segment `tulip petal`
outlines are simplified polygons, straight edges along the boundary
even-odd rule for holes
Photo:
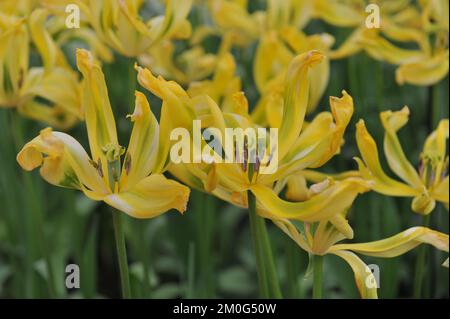
[[[49,14],[48,10],[42,9],[35,9],[30,16],[30,30],[31,36],[39,52],[42,57],[44,68],[48,71],[56,65],[68,67],[68,65],[59,49],[44,26],[46,20]]]
[[[78,82],[77,75],[70,70],[60,67],[55,67],[46,73],[43,68],[32,68],[29,72],[22,88],[22,93],[25,97],[25,99],[33,99],[37,97],[43,98],[52,104],[48,107],[55,105],[59,107],[59,109],[79,119],[83,119],[84,115],[82,111],[81,102],[81,87]]]
[[[389,258],[396,257],[405,253],[424,243],[429,244],[442,251],[449,252],[449,236],[440,232],[435,231],[425,227],[413,227],[386,239],[364,243],[337,244],[330,248],[329,252],[332,252],[342,250],[349,250],[369,256]]]
[[[160,174],[153,174],[142,180],[127,191],[119,193],[111,194],[105,197],[104,201],[111,206],[136,218],[153,218],[171,209],[176,209],[182,214],[186,209],[190,191],[189,188],[175,181],[166,178]]]
[[[335,120],[334,126],[332,130],[332,138],[330,142],[329,148],[327,152],[318,163],[315,163],[313,167],[319,167],[323,165],[331,159],[339,150],[342,144],[345,131],[352,117],[354,108],[353,104],[353,100],[351,96],[345,91],[342,92],[343,96],[340,98],[334,97],[330,97],[330,104],[334,120]]]
[[[144,94],[137,91],[135,92],[136,100],[135,109],[133,114],[129,116],[134,124],[127,151],[125,157],[123,170],[120,183],[120,191],[126,191],[136,183],[150,174],[153,170],[158,152],[159,132],[159,126],[157,121],[150,109],[150,106]]]
[[[287,219],[273,219],[272,222],[278,227],[287,235],[299,245],[303,250],[307,252],[311,252],[311,248],[310,247],[311,243],[309,243],[307,239],[297,228],[292,222]]]
[[[446,176],[441,182],[432,188],[431,193],[431,197],[443,203],[448,205],[449,203],[449,176]]]
[[[287,153],[298,137],[301,130],[308,105],[309,95],[309,68],[314,66],[323,60],[324,55],[317,51],[309,51],[294,58],[288,68],[286,78],[286,85],[284,97],[283,120],[279,130],[279,139],[280,143],[279,150],[279,157],[282,158]]]
[[[255,195],[260,204],[271,214],[276,218],[285,218],[294,219],[302,221],[313,222],[328,219],[332,216],[341,212],[351,206],[357,195],[368,191],[369,185],[363,180],[355,178],[350,178],[344,181],[336,183],[308,200],[301,202],[289,202],[282,199],[269,187],[261,185],[253,185],[249,188]]]
[[[106,177],[107,177],[108,170],[107,166],[108,162],[103,150],[108,145],[119,145],[117,135],[116,124],[109,100],[107,88],[105,81],[104,75],[98,63],[94,59],[90,52],[83,49],[77,49],[77,65],[84,78],[83,83],[83,105],[85,112],[85,117],[92,159],[97,162],[100,158]]]
[[[334,0],[314,0],[314,17],[319,18],[323,20],[332,25],[342,27],[353,27],[358,25],[364,21],[364,15],[359,12],[356,8],[344,3]]]
[[[388,164],[394,173],[416,189],[423,189],[423,184],[416,170],[407,159],[397,136],[397,131],[403,127],[407,123],[409,115],[409,109],[405,107],[400,111],[394,112],[390,111],[381,112],[380,117],[385,130],[384,145],[384,150]]]
[[[355,278],[355,282],[362,298],[367,299],[378,299],[376,284],[376,280],[370,268],[355,254],[349,251],[341,250],[337,250],[332,252],[330,252],[342,258],[349,264],[352,269],[354,273]]]
[[[380,193],[392,196],[415,196],[420,195],[420,191],[416,190],[408,185],[399,182],[387,176],[383,170],[379,161],[379,154],[375,141],[368,131],[363,120],[360,120],[357,125],[356,135],[357,145],[363,159],[355,158],[358,164],[359,170],[363,177],[374,182],[373,187],[374,190]]]
[[[41,131],[40,135],[25,145],[17,156],[17,161],[24,170],[30,171],[41,166],[40,173],[43,178],[48,182],[54,185],[63,187],[79,189],[83,190],[88,197],[98,200],[108,192],[101,178],[101,172],[92,165],[89,157],[81,145],[72,137],[64,133],[58,132],[54,132],[49,128]]]
[[[401,65],[396,71],[396,81],[401,85],[406,83],[415,85],[426,86],[430,86],[435,84],[442,80],[448,73],[449,67],[449,51],[447,50],[439,53],[430,58],[424,58],[419,61]]]

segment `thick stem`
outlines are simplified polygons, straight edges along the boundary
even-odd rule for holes
[[[323,256],[318,255],[314,255],[313,258],[313,299],[322,299],[323,295]]]
[[[131,299],[131,291],[130,286],[128,265],[126,248],[124,232],[123,233],[122,216],[120,212],[113,211],[113,221],[115,237],[116,247],[120,274],[122,295],[123,299]]]
[[[422,291],[424,272],[426,257],[427,249],[426,245],[421,245],[418,249],[418,253],[416,263],[416,268],[414,286],[414,298],[419,299],[420,299],[422,295]],[[430,214],[423,216],[423,225],[424,227],[428,227],[430,222]]]

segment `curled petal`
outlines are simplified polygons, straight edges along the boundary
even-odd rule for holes
[[[48,182],[57,186],[72,188],[83,190],[88,197],[99,200],[108,192],[101,178],[102,171],[98,168],[95,168],[83,147],[72,137],[64,133],[58,132],[54,132],[49,128],[42,130],[40,135],[25,145],[17,156],[17,161],[24,170],[30,171],[41,166],[40,172],[41,176]]]
[[[384,150],[388,164],[394,173],[416,189],[422,189],[423,184],[416,170],[407,159],[397,136],[397,131],[401,129],[407,122],[409,117],[409,109],[405,106],[402,110],[394,112],[390,111],[386,111],[381,113],[380,117],[385,130],[384,145]]]
[[[357,125],[356,136],[357,144],[363,160],[355,158],[358,164],[359,170],[362,176],[366,179],[374,182],[373,187],[374,190],[380,193],[392,196],[415,196],[420,194],[420,191],[416,190],[408,185],[399,182],[387,176],[383,170],[379,161],[379,154],[375,141],[368,131],[363,120],[360,120]]]
[[[362,298],[367,299],[378,299],[376,280],[370,268],[355,254],[349,251],[341,250],[337,250],[330,253],[337,255],[342,258],[349,264],[352,269],[354,273],[355,278],[355,282]]]
[[[322,159],[317,163],[315,163],[313,167],[319,167],[326,163],[330,159],[338,152],[343,141],[345,130],[350,122],[354,110],[353,101],[352,97],[345,91],[342,92],[343,96],[340,98],[334,97],[330,97],[330,104],[333,116],[335,121],[334,125],[332,129],[332,136],[329,147],[327,153],[323,155]]]

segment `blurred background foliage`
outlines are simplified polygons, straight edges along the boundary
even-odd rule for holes
[[[111,215],[106,204],[91,201],[79,192],[50,186],[40,178],[38,171],[30,173],[22,171],[15,160],[16,155],[25,142],[35,136],[43,126],[4,109],[0,109],[0,298],[99,298],[120,296],[119,277],[115,254]],[[187,211],[183,216],[173,211],[152,220],[136,220],[124,215],[133,297],[142,298],[237,298],[258,297],[256,267],[246,212],[205,194],[193,190]],[[363,52],[343,60],[332,61],[329,86],[314,114],[327,109],[329,95],[339,96],[342,89],[346,89],[355,100],[355,114],[345,136],[346,142],[341,154],[327,164],[323,171],[336,172],[357,168],[352,157],[358,154],[354,136],[356,120],[364,118],[370,131],[378,142],[382,141],[383,131],[379,118],[379,112],[388,109],[398,109],[405,105],[411,107],[410,123],[400,131],[399,136],[408,158],[417,166],[424,139],[441,118],[448,117],[449,105],[448,77],[433,87],[399,86],[395,81],[395,67],[372,59]],[[410,199],[389,197],[371,192],[358,197],[348,218],[356,231],[354,242],[363,242],[384,238],[421,223],[421,217],[411,212]],[[312,276],[307,274],[308,255],[273,225],[269,225],[269,232],[284,298],[303,298],[311,296]],[[137,84],[130,80],[130,60],[117,55],[114,62],[103,66],[120,136],[129,136],[131,125],[124,117],[134,107],[130,97]],[[416,250],[407,254],[394,259],[379,259],[364,257],[365,262],[379,265],[381,270],[380,298],[412,298]],[[324,275],[324,298],[359,298],[352,271],[342,260],[333,256],[325,258]],[[431,298],[449,298],[448,270],[439,265],[447,256],[436,250],[428,249],[424,296]],[[252,59],[257,43],[250,47],[231,51],[238,62],[238,72],[243,80],[243,88],[252,108],[258,96],[252,76]],[[312,21],[305,30],[307,35],[325,31],[336,37],[337,45],[347,37],[351,30],[330,26],[321,21]],[[65,289],[65,266],[71,262],[80,266],[81,289]],[[431,215],[431,227],[445,233],[449,231],[449,212],[439,204],[436,211]],[[85,130],[82,123],[69,133],[87,146]],[[64,49],[74,66],[74,48],[83,44],[74,42]],[[216,51],[220,41],[212,37],[204,46],[212,52]],[[159,113],[160,101],[148,94],[153,112]],[[264,1],[249,1],[251,11],[262,8]],[[189,19],[195,23],[201,14],[194,9]],[[187,44],[182,41],[177,41],[177,52],[182,52]]]

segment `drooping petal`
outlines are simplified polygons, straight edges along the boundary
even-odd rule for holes
[[[429,86],[439,82],[448,74],[449,66],[449,50],[439,53],[430,58],[424,58],[419,61],[401,65],[396,71],[396,80],[398,84],[402,85],[406,83],[412,84],[414,85]]]
[[[409,109],[405,106],[402,110],[394,112],[390,111],[385,111],[380,114],[381,121],[385,129],[384,146],[384,150],[388,164],[394,173],[416,189],[422,189],[423,184],[416,170],[408,160],[403,150],[397,135],[397,131],[401,129],[407,122],[409,117]]]
[[[384,61],[393,64],[404,64],[408,63],[415,62],[424,57],[423,51],[416,49],[406,49],[400,48],[394,45],[390,42],[384,38],[377,34],[370,33],[370,36],[362,37],[361,43],[366,51],[371,57],[380,61]]]
[[[95,168],[86,152],[80,144],[72,137],[64,133],[58,132],[54,132],[49,128],[41,131],[40,135],[25,145],[17,156],[17,161],[24,170],[30,171],[41,166],[40,172],[41,176],[48,182],[57,186],[79,189],[84,191],[88,197],[99,200],[108,193],[101,177],[102,172],[99,168]]]
[[[363,120],[360,120],[357,125],[356,136],[357,145],[362,157],[363,161],[359,158],[355,158],[358,164],[359,170],[363,177],[374,182],[373,187],[374,190],[380,193],[392,196],[415,196],[420,194],[420,191],[416,190],[408,185],[399,182],[387,176],[383,170],[379,161],[379,154],[375,141],[368,131]]]
[[[121,211],[126,213],[131,216],[137,218],[153,218],[171,209],[176,209],[182,214],[186,209],[190,191],[189,188],[175,181],[168,179],[160,174],[152,174],[135,185],[127,191],[108,195],[103,199],[106,203]]]
[[[146,177],[152,172],[158,153],[159,131],[159,126],[155,117],[151,111],[150,106],[144,94],[137,91],[135,92],[136,100],[135,109],[133,114],[129,116],[134,124],[127,151],[125,157],[123,170],[120,183],[120,191],[126,191],[142,179]]]
[[[337,244],[330,248],[329,252],[332,252],[344,250],[349,250],[369,256],[389,258],[395,257],[403,254],[413,249],[421,244],[429,244],[442,251],[449,252],[449,236],[440,232],[432,230],[426,227],[413,227],[386,239],[364,243]]]
[[[349,251],[341,250],[336,250],[331,252],[331,253],[336,255],[342,258],[349,264],[352,269],[354,273],[355,278],[355,282],[362,298],[367,299],[378,299],[376,280],[370,268],[355,254]]]
[[[350,178],[344,181],[336,183],[308,200],[301,202],[289,202],[282,199],[269,187],[261,185],[253,185],[249,188],[255,195],[257,199],[268,212],[277,218],[283,218],[294,219],[303,221],[312,222],[328,219],[332,216],[341,212],[351,206],[357,195],[368,191],[369,185],[363,180],[355,178]]]

